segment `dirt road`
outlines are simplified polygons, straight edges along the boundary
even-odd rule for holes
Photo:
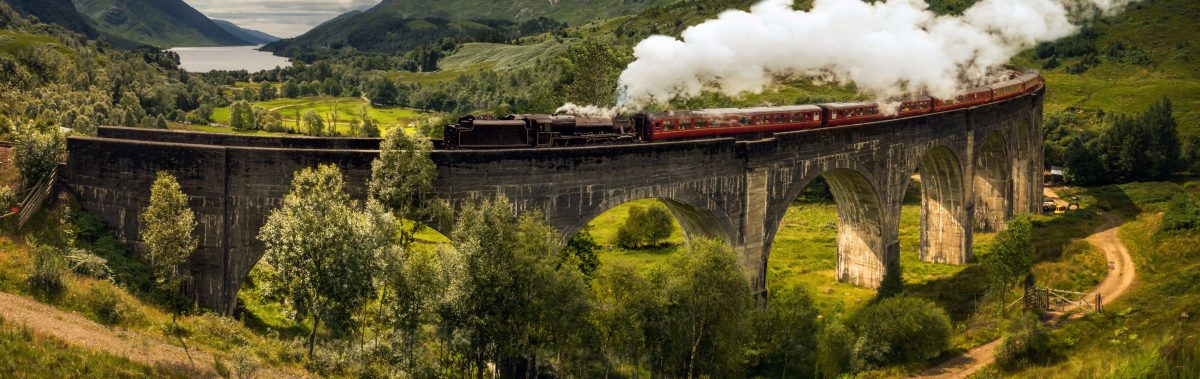
[[[211,354],[193,348],[187,351],[182,348],[136,332],[105,327],[77,314],[66,312],[26,297],[0,292],[0,314],[8,325],[24,325],[35,334],[50,336],[60,339],[71,345],[86,349],[109,353],[151,366],[176,371],[191,377],[213,378],[218,377],[214,369],[214,360]],[[295,376],[280,371],[263,369],[255,377],[272,378],[287,378]],[[229,360],[224,358],[225,366],[230,367]]]
[[[1131,285],[1136,275],[1135,267],[1126,247],[1119,238],[1120,226],[1125,222],[1119,217],[1109,213],[1101,213],[1107,221],[1095,230],[1086,240],[1105,254],[1108,262],[1108,273],[1104,280],[1091,292],[1101,294],[1102,304],[1106,305],[1123,295]],[[999,347],[1002,339],[997,339],[975,348],[921,373],[913,378],[934,379],[957,379],[966,378],[994,362],[995,349]],[[1047,187],[1046,194],[1057,202],[1063,201]]]

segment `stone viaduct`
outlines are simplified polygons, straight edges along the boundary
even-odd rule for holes
[[[457,202],[497,193],[506,194],[519,212],[540,209],[565,238],[605,211],[626,202],[646,198],[662,199],[679,219],[687,235],[721,238],[735,248],[758,293],[765,293],[770,246],[788,206],[814,178],[824,177],[834,195],[838,214],[837,279],[865,287],[878,287],[891,261],[899,260],[899,215],[904,194],[915,173],[919,173],[922,190],[920,259],[957,265],[972,260],[972,232],[997,229],[1015,214],[1038,212],[1041,197],[1043,92],[979,107],[864,125],[781,133],[759,140],[722,139],[559,149],[531,149],[492,151],[435,151],[440,176],[435,185],[437,195]],[[361,199],[379,141],[370,139],[328,139],[293,137],[250,137],[202,133],[102,127],[96,137],[70,137],[68,143],[69,157],[64,182],[84,207],[114,229],[119,238],[138,250],[139,212],[148,202],[148,190],[157,170],[175,173],[198,216],[200,248],[188,261],[193,279],[187,291],[200,304],[226,313],[234,310],[238,288],[263,252],[256,233],[289,186],[293,171],[321,163],[336,163],[344,170],[351,195]]]

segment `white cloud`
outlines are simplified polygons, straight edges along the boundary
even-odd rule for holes
[[[381,0],[186,0],[188,4],[212,18],[229,21],[241,27],[258,30],[280,37],[292,37],[302,34],[319,24],[351,10],[364,10],[378,4]]]

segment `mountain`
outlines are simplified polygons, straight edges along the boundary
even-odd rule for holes
[[[5,0],[15,10],[23,16],[36,16],[41,22],[57,24],[92,38],[99,37],[99,33],[89,20],[78,12],[71,0]]]
[[[228,46],[253,44],[229,32],[200,12],[180,0],[73,0],[78,11],[96,23],[97,27],[102,33],[117,36],[143,44],[154,45],[162,48],[185,46]]]
[[[260,45],[278,40],[281,38],[259,31],[240,27],[228,21],[223,20],[213,19],[216,24],[226,31],[243,40],[256,45]]]
[[[651,7],[668,3],[672,0],[519,0],[504,2],[476,0],[386,0],[367,11],[345,14],[327,22],[298,37],[276,41],[263,48],[283,55],[295,57],[322,51],[334,51],[350,48],[356,50],[389,53],[399,53],[419,48],[436,41],[448,38],[463,42],[505,42],[524,36],[552,32],[591,21],[632,14]]]
[[[574,26],[590,21],[632,14],[646,8],[671,2],[660,0],[522,0],[500,1],[458,0],[385,0],[367,12],[383,13],[402,18],[418,19],[423,18],[437,18],[467,20],[472,19],[488,19],[521,21],[545,16]]]

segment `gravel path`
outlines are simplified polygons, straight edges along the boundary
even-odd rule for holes
[[[26,297],[0,292],[0,314],[8,325],[23,325],[36,334],[54,337],[77,347],[109,353],[151,366],[179,372],[190,377],[216,378],[213,355],[193,348],[188,350],[133,331],[105,327],[78,314],[63,311],[48,305]],[[296,376],[280,371],[263,369],[255,376],[265,378],[287,378]],[[226,366],[231,367],[229,360],[225,359]]]
[[[1104,280],[1091,293],[1101,295],[1102,304],[1106,305],[1123,295],[1132,284],[1136,276],[1136,270],[1126,247],[1119,237],[1120,226],[1125,222],[1119,217],[1109,213],[1101,213],[1107,221],[1095,230],[1086,240],[1104,253],[1108,262],[1108,273]],[[994,362],[994,354],[1003,339],[997,339],[977,347],[921,373],[913,378],[932,379],[959,379],[966,378]],[[1062,200],[1048,187],[1045,194],[1058,202]]]

